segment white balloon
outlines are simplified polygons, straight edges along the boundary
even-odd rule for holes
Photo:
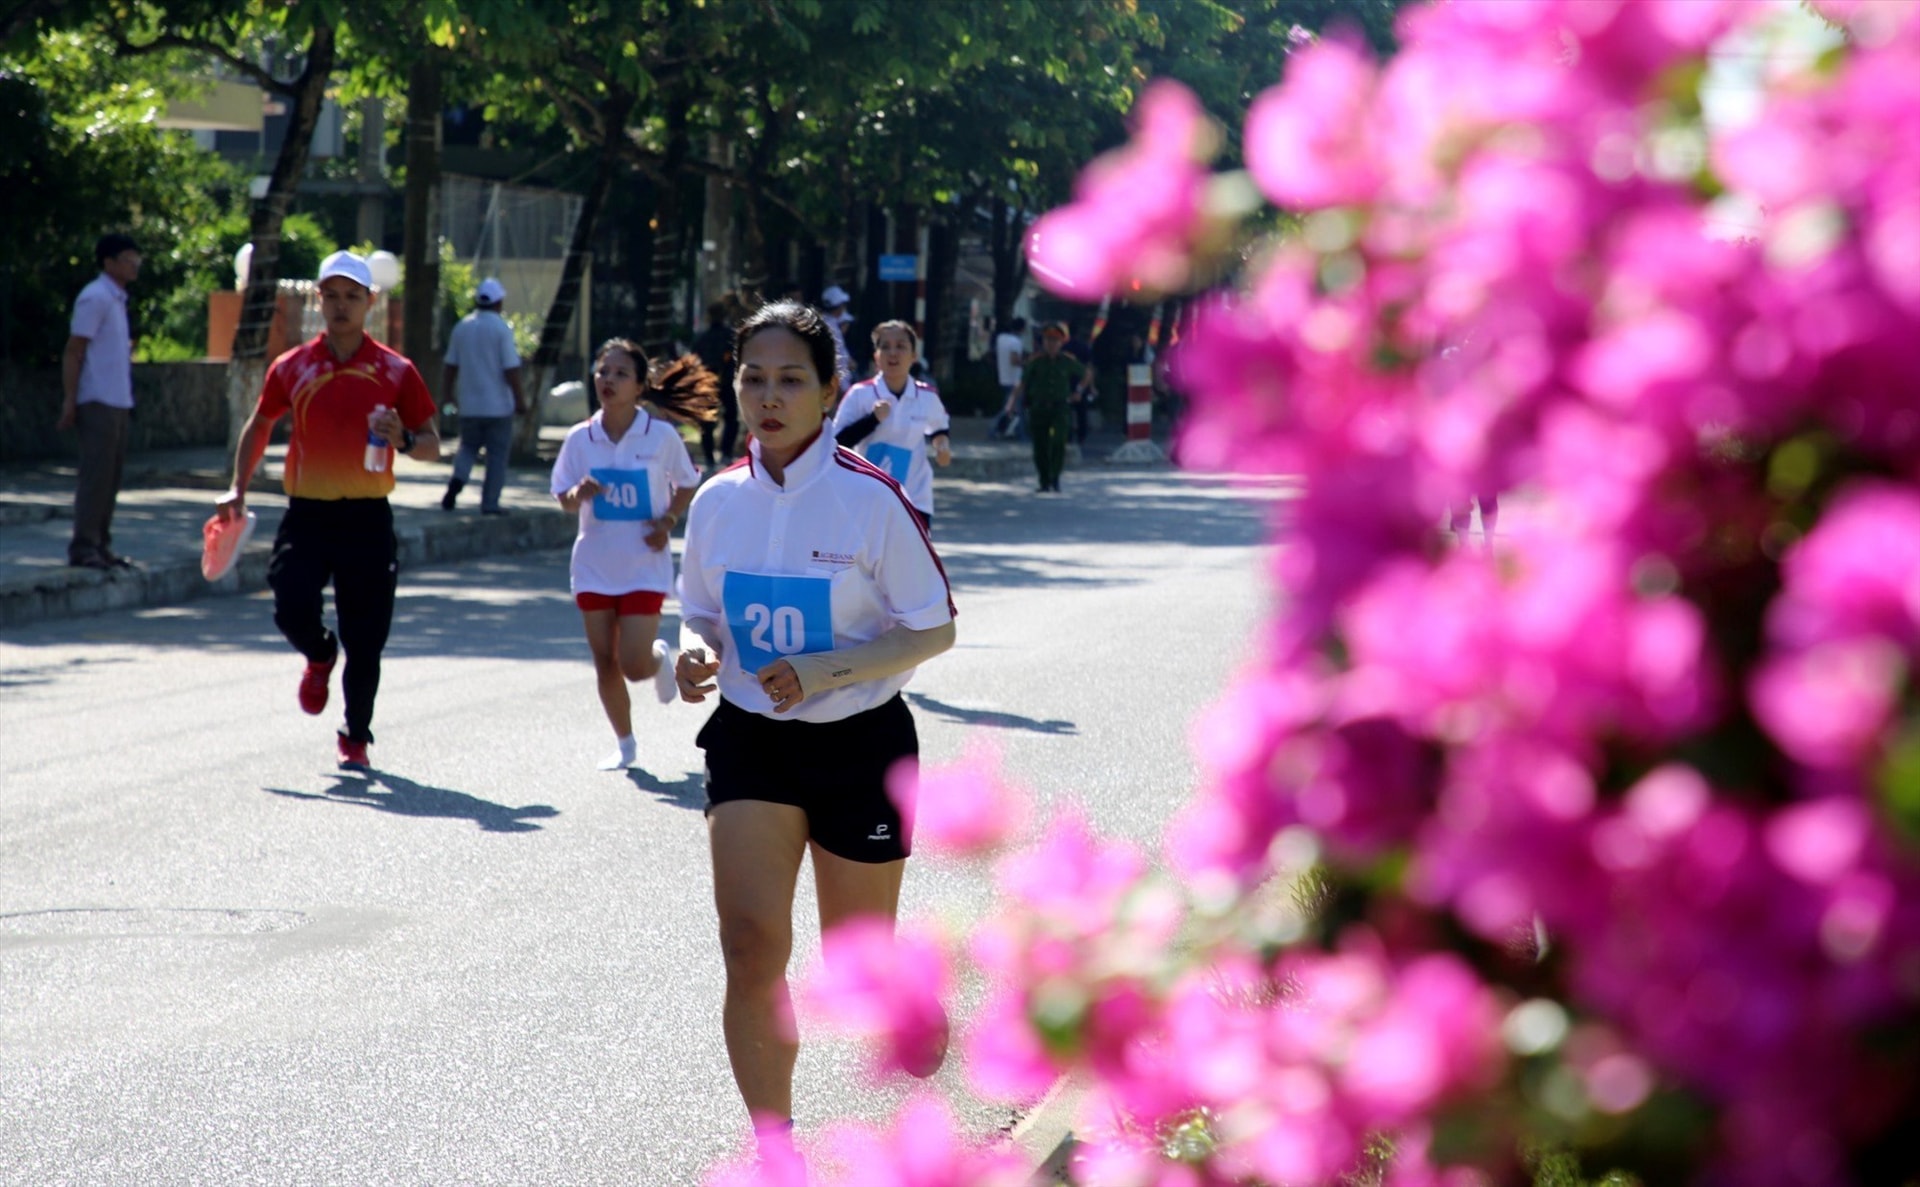
[[[235,286],[236,291],[244,291],[248,283],[253,247],[252,242],[247,242],[238,249],[234,256]]]
[[[399,260],[393,253],[383,250],[376,250],[368,255],[367,261],[375,289],[382,291],[389,291],[400,282],[402,269]]]

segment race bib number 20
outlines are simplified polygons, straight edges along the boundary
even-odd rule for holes
[[[827,577],[779,576],[729,571],[725,576],[722,598],[732,642],[743,671],[753,673],[786,656],[832,650],[831,581]]]

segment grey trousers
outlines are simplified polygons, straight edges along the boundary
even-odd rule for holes
[[[465,484],[480,453],[484,448],[486,473],[481,505],[483,510],[498,510],[509,468],[514,429],[514,416],[461,417],[459,428],[460,444],[453,465],[452,477],[455,482]]]
[[[74,529],[69,548],[69,563],[110,555],[111,523],[121,485],[130,424],[130,411],[87,401],[76,406],[76,425],[79,441],[78,480],[74,505]]]

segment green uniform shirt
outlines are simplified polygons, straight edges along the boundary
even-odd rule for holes
[[[1080,361],[1062,351],[1058,356],[1042,354],[1026,361],[1023,373],[1024,397],[1028,411],[1042,413],[1064,411],[1069,407],[1071,394],[1084,379],[1085,367]]]

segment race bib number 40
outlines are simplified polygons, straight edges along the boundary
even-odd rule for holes
[[[603,488],[593,499],[594,516],[601,521],[640,521],[654,518],[651,502],[651,490],[648,470],[599,467],[591,470],[591,475]]]
[[[909,449],[889,444],[876,443],[866,446],[866,457],[873,463],[886,471],[897,483],[904,484],[910,471],[913,455]]]
[[[832,650],[833,644],[831,609],[831,579],[824,577],[773,576],[729,571],[725,576],[722,599],[735,652],[744,671],[752,673],[786,656]]]

